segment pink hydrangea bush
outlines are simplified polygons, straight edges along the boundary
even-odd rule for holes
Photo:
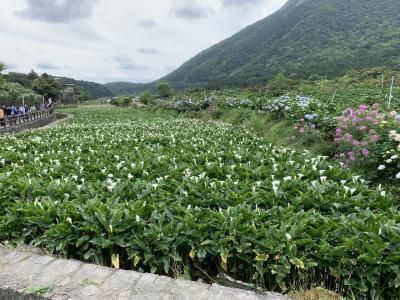
[[[349,163],[367,159],[373,154],[377,144],[381,140],[381,136],[379,132],[380,125],[385,121],[385,115],[379,112],[379,104],[375,104],[371,107],[365,104],[361,104],[356,111],[349,107],[343,114],[343,115],[337,118],[337,127],[335,131],[334,143],[337,145],[338,152],[337,157]]]
[[[316,124],[309,120],[303,118],[293,125],[294,134],[292,137],[292,141],[295,142],[301,141],[303,144],[308,145],[312,145],[318,142],[323,138],[322,136],[322,132],[317,128],[317,124]]]
[[[350,108],[345,111],[343,115],[337,118],[337,127],[335,131],[334,144],[335,142],[337,150],[336,157],[350,166],[354,167],[358,171],[363,173],[367,178],[383,182],[400,180],[400,126],[399,115],[395,112],[383,113],[378,104],[371,106],[361,104],[356,111]]]

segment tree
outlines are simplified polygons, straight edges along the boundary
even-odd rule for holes
[[[5,76],[6,80],[11,83],[17,83],[21,85],[26,88],[30,89],[34,80],[29,77],[26,74],[14,72],[10,72],[6,75]]]
[[[123,107],[127,107],[131,105],[132,101],[131,97],[129,96],[120,96],[122,97],[114,98],[111,102],[111,104],[116,106]]]
[[[31,90],[24,88],[20,84],[16,83],[11,83],[4,81],[0,81],[0,105],[9,105],[13,104],[15,105],[22,102],[23,99],[26,104],[30,105],[36,103],[40,100],[41,96],[35,93]]]
[[[33,70],[32,70],[27,74],[27,78],[31,81],[31,85],[35,79],[36,80],[39,77],[37,73]]]
[[[35,91],[46,98],[50,97],[54,100],[60,97],[62,88],[62,85],[57,81],[45,73],[39,77],[35,80],[33,81],[32,88]]]
[[[2,87],[2,86],[5,82],[5,80],[2,75],[1,72],[5,69],[5,65],[0,62],[0,91]]]
[[[286,78],[284,74],[281,71],[275,78],[268,83],[268,89],[270,94],[275,97],[275,96],[279,96],[287,92],[292,84],[291,80]]]
[[[173,93],[172,87],[167,83],[158,83],[156,86],[157,89],[160,97],[163,98],[169,98]]]
[[[79,88],[77,88],[76,91],[76,95],[77,95],[80,102],[83,102],[88,101],[92,99],[92,97],[88,92],[83,89]]]
[[[153,100],[153,96],[152,94],[148,92],[145,92],[140,95],[139,100],[140,102],[146,105],[150,104]]]

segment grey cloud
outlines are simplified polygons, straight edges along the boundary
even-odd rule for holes
[[[143,70],[147,68],[143,66],[136,64],[134,60],[126,56],[116,56],[112,58],[118,65],[121,69],[132,70]]]
[[[56,64],[43,62],[41,63],[36,64],[36,67],[42,70],[57,70],[63,68],[62,66],[54,65]]]
[[[210,15],[214,14],[214,12],[211,8],[203,6],[194,1],[180,1],[173,9],[173,13],[176,17],[180,18],[191,19],[197,19],[209,17]]]
[[[162,53],[158,50],[154,48],[139,48],[138,51],[143,54],[147,54],[149,55],[156,54],[160,54]]]
[[[255,4],[257,4],[261,2],[261,0],[222,0],[223,4],[223,5],[228,6],[249,6]]]
[[[137,24],[138,26],[146,28],[150,28],[155,26],[156,24],[156,22],[154,20],[150,19],[144,19],[140,20]]]
[[[27,4],[26,10],[22,11],[15,12],[15,15],[27,19],[38,21],[56,23],[67,23],[73,21],[77,19],[81,19],[86,18],[91,16],[95,4],[98,0],[26,0]]]

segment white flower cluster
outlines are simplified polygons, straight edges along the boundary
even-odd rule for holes
[[[226,99],[225,104],[227,106],[232,108],[249,107],[253,107],[254,105],[254,104],[251,100],[247,99],[241,99],[230,97]]]
[[[381,164],[378,168],[379,171],[383,171],[389,167],[396,169],[394,170],[398,170],[400,166],[400,134],[395,131],[397,130],[391,130],[389,136],[390,140],[392,141],[399,142],[399,143],[396,148],[392,149],[388,151],[383,155],[386,165]],[[398,172],[395,176],[396,179],[400,179],[400,172]]]
[[[389,136],[389,138],[393,141],[399,142],[400,143],[400,133],[397,133],[396,130],[391,130]],[[400,144],[398,145],[400,146]]]
[[[262,106],[261,110],[268,111],[280,114],[285,114],[293,118],[298,118],[298,119],[306,117],[309,121],[310,120],[316,119],[319,115],[315,112],[320,109],[322,105],[318,100],[313,98],[302,96],[291,97],[287,95],[268,101]]]

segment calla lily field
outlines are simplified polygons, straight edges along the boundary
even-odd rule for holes
[[[40,247],[51,253],[111,267],[158,273],[180,278],[212,280],[222,273],[255,286],[283,292],[320,286],[360,299],[397,299],[400,292],[400,219],[398,199],[382,186],[372,186],[342,162],[281,146],[275,146],[241,126],[183,118],[174,118],[140,109],[128,109],[91,106],[68,110],[75,116],[72,120],[43,130],[23,132],[17,136],[5,135],[0,137],[0,239],[9,243],[24,243]]]

